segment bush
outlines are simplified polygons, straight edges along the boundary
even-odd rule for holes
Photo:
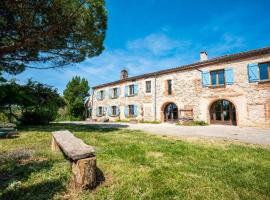
[[[189,121],[191,122],[184,123],[180,124],[182,123],[178,123],[175,125],[184,126],[208,126],[208,123],[204,121]]]
[[[56,114],[52,112],[48,111],[36,111],[34,112],[24,112],[22,115],[20,120],[23,125],[42,125],[49,124],[50,121],[54,121],[56,116]]]
[[[0,112],[0,123],[8,123],[9,122],[8,118],[5,113]]]

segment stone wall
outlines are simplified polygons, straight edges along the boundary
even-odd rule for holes
[[[106,98],[103,100],[96,100],[95,93],[94,90],[93,107],[93,118],[99,119],[101,117],[96,117],[96,106],[105,106],[120,105],[120,117],[108,117],[112,121],[119,118],[125,120],[124,109],[125,105],[136,104],[138,107],[138,114],[137,119],[164,121],[164,109],[167,104],[171,102],[175,103],[179,109],[193,108],[193,116],[195,120],[202,120],[209,123],[210,121],[209,109],[212,103],[220,99],[230,100],[236,107],[237,126],[249,126],[270,127],[270,120],[266,112],[266,108],[270,101],[270,82],[264,83],[249,83],[248,76],[247,65],[250,63],[258,63],[268,61],[270,61],[270,54],[226,63],[222,63],[198,68],[200,69],[183,70],[173,73],[160,75],[155,77],[133,81],[128,81],[120,84],[102,88],[101,89],[106,91]],[[201,71],[209,70],[223,69],[227,67],[233,67],[234,81],[233,85],[227,85],[223,88],[202,87],[201,80]],[[138,84],[138,95],[133,97],[125,97],[124,92],[125,85],[133,84],[132,83]],[[109,88],[117,87],[121,87],[120,96],[116,99],[109,99]],[[166,83],[168,79],[172,80],[172,95],[167,95],[166,90]],[[152,85],[151,93],[145,93],[145,82],[150,80]],[[156,102],[155,99],[155,80],[156,78]]]

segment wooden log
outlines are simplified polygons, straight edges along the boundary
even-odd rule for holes
[[[72,162],[72,168],[71,187],[73,189],[93,189],[96,185],[96,158],[95,156],[93,157],[82,159],[75,161]]]

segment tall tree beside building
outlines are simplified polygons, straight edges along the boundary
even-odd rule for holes
[[[69,81],[64,92],[64,98],[66,102],[68,110],[69,115],[74,118],[79,119],[83,119],[84,117],[84,103],[85,99],[89,96],[89,92],[88,94],[90,88],[88,84],[88,81],[84,78],[80,78],[80,76],[74,76],[71,81]]]
[[[0,2],[0,71],[15,74],[22,72],[26,68],[52,68],[61,67],[67,64],[79,62],[83,61],[87,57],[92,57],[101,54],[104,48],[103,43],[107,26],[107,18],[104,0],[22,0],[18,1],[2,0]],[[46,66],[42,66],[41,64],[46,62]],[[38,63],[39,65],[31,65]]]

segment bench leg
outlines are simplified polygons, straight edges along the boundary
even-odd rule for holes
[[[55,137],[52,137],[52,141],[51,146],[52,151],[60,151],[60,149],[54,138]]]
[[[91,189],[95,187],[96,185],[96,157],[90,157],[92,158],[87,158],[75,161],[72,164],[72,168],[71,187],[74,189]]]

